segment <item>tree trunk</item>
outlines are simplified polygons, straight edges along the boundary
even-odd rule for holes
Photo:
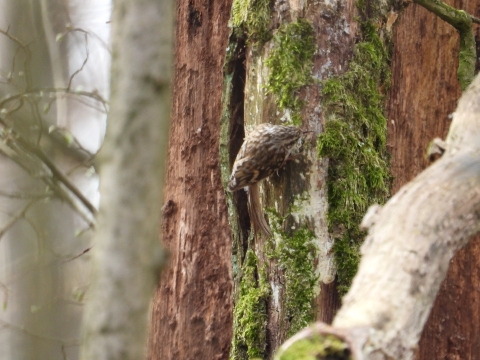
[[[432,163],[425,154],[429,143],[436,137],[445,138],[451,123],[450,114],[454,111],[461,92],[459,83],[456,77],[459,43],[458,34],[454,28],[430,12],[415,4],[411,4],[400,15],[394,26],[394,50],[392,60],[392,86],[388,108],[389,128],[389,150],[392,156],[391,169],[394,178],[392,194]],[[480,300],[480,292],[474,291],[477,281],[475,275],[480,267],[480,242],[476,238],[471,240],[467,246],[455,255],[424,330],[419,345],[418,359],[446,358],[475,359],[480,353],[480,311],[476,305]],[[476,3],[456,1],[449,5],[476,15]]]
[[[273,3],[235,1],[232,8],[232,31],[225,69],[224,110],[222,121],[222,153],[224,184],[228,182],[229,171],[244,137],[257,124],[266,122],[300,126],[303,130],[311,132],[311,136],[306,135],[300,156],[260,184],[263,206],[273,232],[273,238],[252,232],[245,193],[241,190],[228,197],[234,241],[234,278],[235,284],[234,337],[230,357],[237,359],[260,357],[269,359],[286,338],[316,319],[330,322],[339,303],[336,285],[344,292],[348,287],[357,265],[359,244],[363,237],[358,228],[359,216],[371,203],[384,201],[388,192],[388,176],[385,146],[386,119],[383,115],[383,98],[388,78],[388,54],[373,25],[380,14],[369,14],[368,6],[357,11],[353,2],[339,2],[327,5],[322,3]],[[364,22],[361,26],[353,19],[358,14]],[[339,275],[334,283],[336,268]]]
[[[222,271],[229,274],[230,249],[233,255],[233,341],[230,356],[235,359],[254,357],[270,358],[286,337],[314,319],[330,322],[339,303],[337,290],[346,291],[355,272],[359,256],[358,249],[365,235],[357,227],[369,204],[386,200],[389,186],[385,145],[392,154],[393,190],[397,190],[429,162],[424,157],[428,143],[436,136],[445,135],[449,124],[441,121],[442,115],[452,112],[459,93],[456,77],[456,51],[450,59],[448,51],[423,43],[426,35],[435,37],[436,30],[426,30],[430,25],[436,29],[446,25],[432,15],[428,20],[413,22],[419,29],[411,27],[410,12],[420,12],[418,5],[410,5],[404,13],[369,2],[356,5],[352,2],[329,4],[287,2],[234,1],[230,22],[230,38],[227,46],[225,28],[228,4],[205,8],[194,2],[179,5],[174,110],[175,120],[171,135],[167,197],[164,208],[164,235],[172,252],[171,267],[164,275],[154,305],[150,358],[227,357],[229,333],[224,332],[214,347],[211,338],[224,318],[224,331],[230,323],[230,280],[209,284]],[[255,125],[264,122],[299,125],[319,136],[319,140],[306,136],[301,155],[260,185],[263,208],[274,234],[273,240],[252,232],[246,194],[243,190],[223,196],[215,166],[221,168],[225,188],[236,155],[245,136]],[[219,113],[220,97],[218,87],[211,87],[207,97],[205,87],[219,84],[218,72],[223,63],[223,46],[227,48],[225,65],[221,124],[214,122]],[[199,240],[209,238],[218,233],[213,243],[222,260],[219,265]],[[394,36],[393,77],[390,91],[390,36]],[[213,210],[218,211],[214,227],[204,228]],[[297,56],[290,69],[281,68],[291,60],[278,51]],[[306,67],[312,77],[304,82],[291,84],[303,75]],[[384,114],[384,95],[389,90],[388,118]],[[424,47],[427,54],[411,56],[410,51]],[[220,136],[220,164],[217,164],[217,136]],[[317,52],[308,57],[310,42],[311,38]],[[231,227],[233,249],[228,242],[229,233],[223,227]],[[207,166],[198,166],[199,159],[207,159]],[[222,200],[228,202],[228,219]],[[455,47],[454,40],[449,40],[447,45]],[[437,105],[430,99],[438,97]],[[218,311],[211,315],[214,305]]]
[[[173,7],[171,2],[150,0],[137,1],[119,0],[114,2],[112,18],[112,43],[113,49],[109,119],[104,145],[98,157],[101,201],[96,231],[93,239],[92,256],[92,280],[84,315],[82,359],[141,359],[145,357],[149,308],[156,278],[164,261],[164,255],[158,243],[161,193],[166,155],[170,100],[170,90],[173,30]]]
[[[172,120],[163,214],[163,240],[170,253],[169,266],[161,276],[160,285],[154,299],[149,359],[227,359],[230,346],[232,326],[231,236],[228,223],[224,192],[221,185],[218,149],[221,108],[222,70],[228,33],[227,23],[231,5],[230,1],[203,2],[202,1],[178,2]]]

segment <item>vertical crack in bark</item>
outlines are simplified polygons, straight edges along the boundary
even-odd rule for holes
[[[246,59],[245,54],[245,41],[242,39],[238,39],[237,54],[231,62],[232,70],[232,89],[230,103],[234,105],[231,111],[229,142],[229,156],[230,168],[232,167],[236,156],[243,142],[245,136],[244,123],[244,93],[246,73],[245,63]],[[242,235],[242,262],[247,249],[247,244],[250,228],[250,219],[248,211],[248,202],[246,192],[242,191],[237,191],[233,193],[233,200],[238,212],[238,220]]]

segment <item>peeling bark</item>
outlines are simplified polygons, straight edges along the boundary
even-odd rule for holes
[[[162,273],[159,286],[153,301],[153,311],[148,359],[224,359],[228,357],[231,340],[232,322],[231,234],[228,224],[224,192],[221,184],[218,145],[221,109],[222,69],[228,34],[227,22],[231,5],[230,1],[207,1],[177,2],[177,16],[175,66],[168,164],[163,212],[162,234],[165,245],[170,253],[169,265]]]

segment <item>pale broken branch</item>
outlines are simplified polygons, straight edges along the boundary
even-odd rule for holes
[[[320,335],[330,334],[347,346],[353,359],[413,359],[419,339],[441,284],[446,275],[450,261],[456,252],[466,244],[469,238],[480,230],[480,77],[477,76],[459,101],[446,142],[446,150],[441,158],[404,187],[384,205],[373,222],[369,223],[369,233],[361,249],[362,257],[358,272],[349,291],[343,300],[343,305],[333,322],[333,329],[320,325],[321,330],[304,331],[296,340],[285,343],[283,352],[293,349],[294,344],[310,337],[312,331],[316,331]],[[310,354],[320,354],[324,339],[311,348]],[[326,359],[324,355],[318,355],[318,359]]]

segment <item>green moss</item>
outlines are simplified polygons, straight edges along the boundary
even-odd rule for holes
[[[285,351],[274,358],[277,360],[311,360],[326,359],[347,360],[351,359],[347,345],[343,341],[332,335],[317,335],[309,338],[299,340],[294,343]]]
[[[258,42],[262,44],[269,40],[271,37],[269,26],[271,14],[271,9],[270,0],[234,0],[232,5],[231,24],[238,37],[242,37],[243,33],[247,38],[250,43]]]
[[[234,313],[234,334],[230,356],[231,359],[246,359],[263,358],[265,352],[266,342],[266,328],[267,320],[266,305],[270,292],[265,269],[258,271],[258,260],[253,251],[249,249],[246,254],[245,261],[242,270],[243,274],[238,295],[238,300],[235,306]]]
[[[297,231],[290,237],[285,237],[283,242],[279,243],[278,254],[280,265],[285,275],[285,314],[291,323],[287,334],[288,338],[305,327],[314,320],[314,316],[312,304],[315,295],[314,288],[318,280],[315,271],[314,263],[316,251],[315,246],[313,242],[314,236],[310,230],[304,228]]]
[[[369,205],[376,203],[383,204],[389,195],[390,181],[388,158],[386,147],[386,132],[387,120],[384,114],[384,96],[390,84],[390,57],[373,24],[366,21],[362,26],[363,42],[357,44],[347,72],[337,77],[333,77],[324,82],[323,89],[326,123],[324,132],[319,136],[318,145],[320,156],[329,157],[328,184],[329,210],[328,214],[329,230],[335,240],[334,250],[338,269],[339,289],[342,293],[346,292],[357,269],[359,260],[359,247],[365,235],[358,226]]]
[[[282,306],[284,321],[280,322],[288,327],[287,336],[291,336],[314,321],[314,313],[312,304],[315,294],[314,290],[319,278],[315,272],[315,260],[316,248],[314,242],[314,235],[309,229],[303,228],[295,230],[289,235],[281,230],[281,225],[285,221],[277,213],[270,209],[268,211],[274,235],[274,240],[270,239],[265,245],[264,250],[268,257],[276,260],[277,266],[282,270],[284,277],[284,293]],[[265,353],[266,338],[267,311],[266,306],[271,293],[268,282],[265,268],[259,270],[258,260],[253,251],[249,248],[241,271],[242,278],[238,292],[238,298],[234,311],[234,333],[230,359],[244,359],[263,358]]]
[[[285,288],[283,307],[288,326],[287,336],[290,337],[314,321],[314,314],[312,306],[312,302],[315,296],[315,286],[318,281],[318,277],[315,272],[315,258],[317,251],[314,241],[314,236],[313,232],[305,227],[294,230],[289,234],[281,230],[281,225],[285,221],[274,210],[270,209],[268,211],[270,221],[276,244],[276,248],[274,248],[274,244],[270,243],[271,248],[268,255],[277,259],[278,267],[283,271]]]
[[[457,71],[457,77],[461,86],[463,92],[473,80],[475,76],[475,69],[477,56],[476,49],[476,45],[475,38],[473,32],[472,25],[472,21],[470,17],[466,14],[468,19],[465,19],[466,26],[459,27],[460,40],[459,63]]]
[[[282,25],[279,29],[274,38],[274,47],[270,55],[266,60],[266,64],[270,69],[270,73],[266,87],[267,92],[275,96],[277,105],[280,110],[290,109],[293,123],[300,124],[301,120],[299,112],[303,104],[298,95],[299,90],[312,82],[312,76],[313,56],[316,50],[314,29],[310,23],[304,19],[300,19],[296,22]]]

